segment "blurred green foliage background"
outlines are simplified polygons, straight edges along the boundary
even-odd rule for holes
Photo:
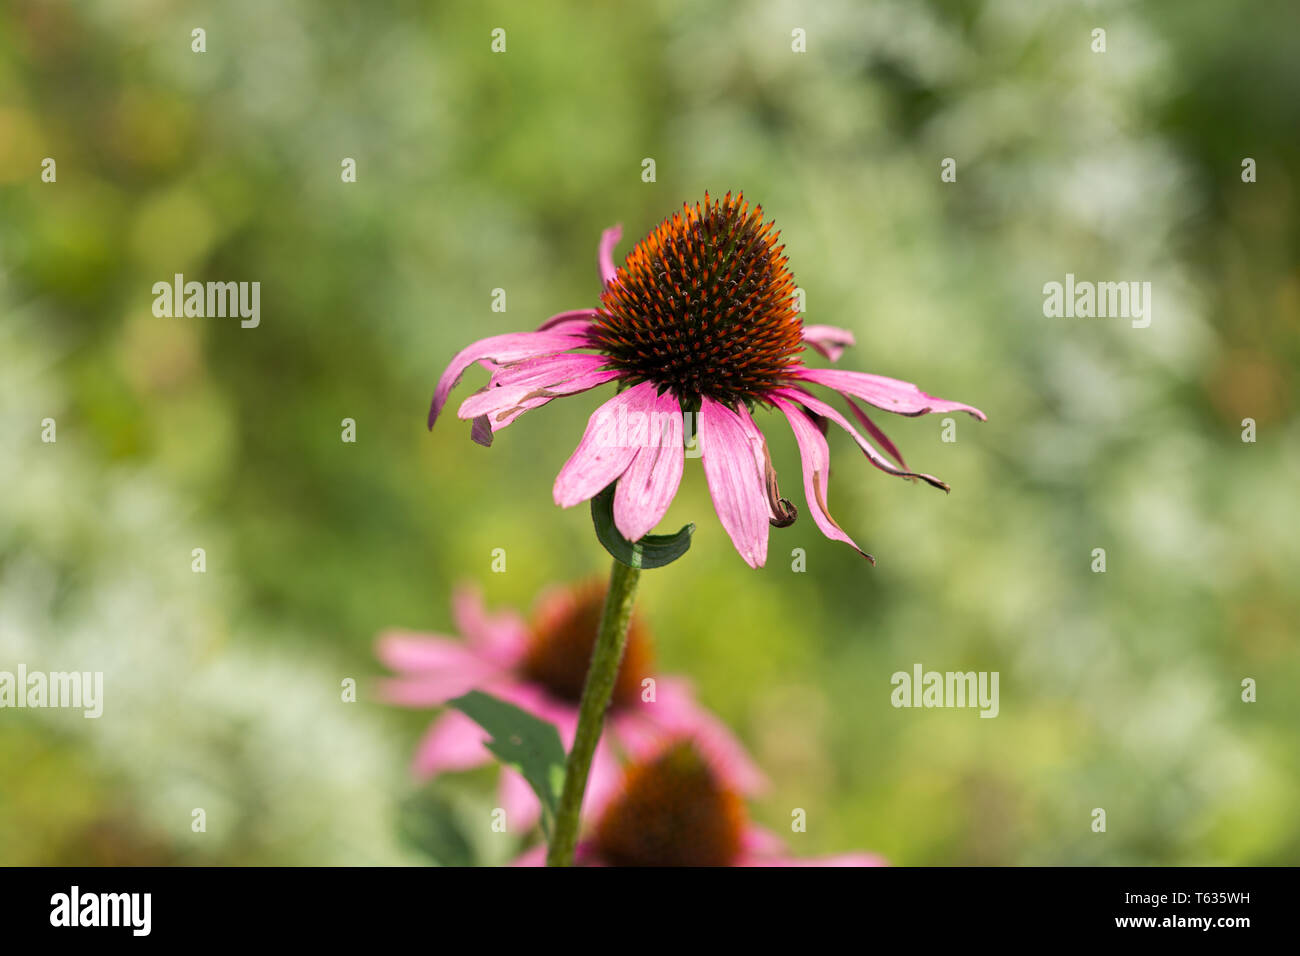
[[[867,848],[902,864],[1296,863],[1300,856],[1297,536],[1300,116],[1300,8],[1293,3],[805,2],[592,4],[6,0],[0,25],[0,668],[104,670],[105,713],[0,710],[0,863],[284,863],[501,862],[519,843],[485,832],[494,791],[488,772],[415,787],[406,762],[428,715],[391,711],[372,701],[373,635],[392,625],[446,632],[453,583],[477,582],[492,604],[526,608],[545,585],[605,572],[586,509],[555,509],[549,490],[599,397],[558,401],[478,448],[450,417],[429,435],[423,422],[436,376],[463,344],[597,302],[596,237],[618,220],[629,244],[687,199],[740,188],[778,221],[811,321],[850,327],[859,339],[841,362],[983,407],[988,424],[959,418],[956,443],[942,443],[938,417],[882,422],[913,465],[952,483],[951,497],[881,475],[834,434],[831,502],[839,522],[879,559],[874,570],[804,520],[773,535],[766,569],[748,570],[717,523],[695,462],[664,525],[699,524],[689,556],[643,578],[642,601],[664,671],[692,676],[704,701],[734,726],[774,782],[752,815],[780,831],[801,806],[810,826],[790,844],[801,855]],[[914,665],[1001,672],[1001,714],[891,708],[889,675]],[[1041,286],[1070,272],[1081,279],[1152,281],[1155,321],[1044,318]],[[172,276],[262,282],[262,322],[153,317],[151,286]],[[760,414],[786,487],[802,506],[796,451],[786,425]],[[361,681],[360,703],[339,701],[345,677]],[[942,158],[958,160],[958,182],[940,183]],[[340,182],[341,158],[357,159],[358,182]],[[57,183],[40,182],[42,158],[57,159]],[[208,573],[190,572],[192,548],[206,549]],[[207,809],[207,833],[191,832],[191,808]],[[1091,832],[1092,808],[1107,809],[1108,833]],[[1258,680],[1258,703],[1240,701],[1244,677]],[[344,417],[357,420],[357,444],[339,441]],[[41,443],[43,418],[57,419],[57,444]],[[1258,182],[1241,182],[1242,158],[1258,161]],[[807,573],[791,571],[791,549],[807,549]],[[207,30],[207,53],[191,52],[192,28]],[[506,549],[507,573],[491,573],[492,549]],[[792,29],[807,30],[807,53],[791,52]],[[495,27],[507,30],[507,53],[490,52]],[[1107,52],[1091,52],[1093,28],[1107,29]],[[1096,547],[1107,549],[1107,573],[1089,570]],[[504,315],[489,308],[496,287],[508,290]],[[644,157],[656,159],[657,182],[641,182]],[[1240,440],[1245,417],[1257,421],[1258,442]]]

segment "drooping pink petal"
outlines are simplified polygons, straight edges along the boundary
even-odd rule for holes
[[[586,353],[558,353],[525,359],[496,367],[489,383],[489,389],[513,386],[546,387],[562,383],[590,372],[599,371],[609,360],[602,355]]]
[[[485,608],[481,593],[476,587],[462,585],[453,590],[451,611],[458,630],[465,636],[468,646],[485,659],[503,668],[513,667],[525,652],[529,636],[527,625],[523,618],[511,609],[491,613]]]
[[[914,384],[877,375],[837,369],[814,369],[801,367],[790,371],[793,377],[818,384],[861,399],[874,406],[901,415],[909,416],[956,411],[964,411],[981,420],[986,420],[987,416],[978,409],[960,402],[950,401],[925,394]]]
[[[895,460],[901,468],[907,469],[906,463],[897,447],[881,429],[870,419],[862,408],[849,395],[842,395],[844,399],[854,416],[867,432],[880,446],[883,451]]]
[[[616,269],[613,259],[613,249],[621,239],[622,233],[621,223],[603,231],[601,237],[598,256],[598,265],[602,286],[607,285],[615,277]]]
[[[585,334],[563,331],[540,332],[509,333],[487,338],[471,344],[456,355],[440,377],[428,415],[428,428],[432,428],[448,397],[463,373],[472,364],[487,359],[499,364],[523,359],[552,352],[560,352],[589,344]]]
[[[555,502],[562,507],[570,507],[593,497],[624,473],[639,449],[627,439],[634,423],[632,417],[634,413],[644,414],[654,403],[655,385],[645,382],[616,395],[595,411],[577,448],[561,470],[554,483],[553,494]]]
[[[849,330],[827,325],[804,325],[803,330],[803,339],[806,344],[833,362],[838,361],[845,348],[853,346],[856,342],[853,334]]]
[[[600,368],[607,360],[598,355],[559,353],[542,356],[503,366],[495,373],[489,386],[468,397],[461,405],[457,414],[461,419],[485,419],[492,433],[505,427],[527,411],[545,405],[555,398],[585,391],[619,377],[616,370]]]
[[[613,517],[619,532],[634,543],[656,526],[666,513],[678,489],[684,468],[683,419],[680,405],[670,391],[652,399],[649,425],[645,431],[648,443],[637,450],[636,455],[616,486],[613,505]]]
[[[777,389],[768,394],[771,399],[781,398],[800,404],[815,414],[834,421],[852,435],[864,453],[877,468],[890,474],[907,478],[918,478],[946,492],[950,490],[948,485],[932,475],[907,471],[896,467],[890,463],[835,409],[805,392],[794,389]]]
[[[765,436],[755,427],[758,442],[754,449],[756,466],[762,478],[767,500],[768,518],[770,526],[783,528],[793,524],[797,518],[797,510],[790,501],[781,495],[777,475],[772,463]]]
[[[740,555],[751,567],[758,568],[765,563],[769,526],[769,507],[761,468],[762,438],[747,411],[737,412],[710,398],[703,397],[698,426],[701,458],[711,496],[720,521]]]
[[[829,448],[825,437],[804,411],[780,396],[772,394],[769,399],[784,413],[792,428],[799,448],[803,470],[805,495],[814,521],[827,537],[847,543],[874,564],[874,558],[861,549],[830,515],[827,503],[829,466]]]
[[[536,331],[559,331],[577,333],[584,333],[590,326],[591,322],[598,313],[596,309],[581,309],[568,311],[552,316],[539,325]]]
[[[452,709],[442,714],[430,727],[416,748],[412,770],[417,779],[424,780],[446,771],[460,771],[479,766],[494,758],[484,745],[491,736],[475,722],[460,711]]]

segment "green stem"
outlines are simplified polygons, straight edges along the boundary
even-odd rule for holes
[[[569,866],[573,864],[579,828],[580,812],[593,756],[601,735],[606,712],[610,702],[626,646],[628,629],[641,571],[615,560],[612,565],[610,580],[599,628],[582,694],[574,743],[567,759],[565,778],[547,858],[547,866]]]

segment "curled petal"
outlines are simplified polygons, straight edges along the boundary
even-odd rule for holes
[[[829,514],[827,500],[829,465],[829,450],[826,438],[803,411],[781,397],[772,396],[772,401],[785,414],[794,432],[802,460],[805,493],[814,521],[827,537],[847,543],[874,564],[874,558],[862,550]]]
[[[646,382],[618,394],[605,403],[592,414],[582,440],[557,477],[553,490],[554,501],[562,507],[570,507],[593,497],[618,478],[627,470],[638,450],[630,423],[634,413],[644,414],[655,402],[655,386]]]
[[[760,431],[760,436],[762,440],[761,459],[757,462],[764,477],[764,483],[768,500],[769,522],[773,527],[783,528],[794,524],[798,515],[798,509],[786,498],[782,497],[779,488],[776,471],[772,464],[769,450],[765,438]]]
[[[471,429],[471,440],[485,447],[490,447],[493,441],[493,429],[486,415],[473,418]]]
[[[853,346],[856,342],[853,334],[849,330],[827,325],[805,325],[803,329],[803,339],[806,344],[833,362],[838,361],[845,348]]]
[[[964,411],[981,420],[986,420],[987,416],[978,409],[963,403],[947,400],[925,394],[914,384],[881,376],[844,370],[799,368],[791,372],[792,376],[859,398],[876,407],[905,416],[917,416],[929,413]]]
[[[516,361],[548,353],[559,352],[589,344],[586,335],[562,331],[510,333],[481,340],[468,346],[455,356],[439,379],[428,417],[428,428],[432,428],[450,393],[465,370],[472,364],[486,360],[499,364]]]
[[[630,541],[637,541],[657,525],[668,509],[678,489],[684,468],[683,419],[679,402],[669,391],[653,399],[646,436],[647,444],[637,450],[635,457],[617,484],[613,504],[614,522],[620,533]]]
[[[762,436],[746,410],[735,411],[709,397],[703,397],[699,418],[699,440],[702,462],[711,496],[720,521],[740,554],[751,567],[758,568],[765,563],[769,526],[769,507],[762,469]]]

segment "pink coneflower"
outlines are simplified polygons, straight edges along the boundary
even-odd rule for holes
[[[598,258],[603,288],[600,308],[558,313],[534,331],[493,336],[468,346],[454,358],[438,382],[427,422],[433,425],[462,373],[476,361],[492,370],[488,385],[461,403],[457,417],[473,421],[473,439],[490,445],[494,432],[553,399],[615,381],[622,390],[592,415],[584,436],[554,482],[554,500],[566,508],[590,499],[617,480],[612,509],[616,527],[627,540],[637,541],[663,518],[678,488],[684,465],[682,413],[694,413],[704,471],[718,517],[742,557],[754,568],[765,564],[769,524],[784,526],[795,520],[795,509],[780,494],[764,436],[750,414],[759,405],[775,409],[789,421],[801,452],[807,506],[821,532],[864,553],[830,516],[827,504],[829,452],[824,430],[830,420],[846,430],[877,469],[948,490],[936,477],[909,471],[898,450],[855,400],[904,416],[960,410],[985,420],[978,408],[926,395],[914,384],[871,374],[805,367],[801,355],[808,346],[834,361],[854,339],[848,331],[824,325],[804,326],[795,307],[794,282],[775,227],[738,195],[712,201],[706,192],[704,201],[673,215],[637,244],[617,269],[611,254],[622,233],[618,226],[602,233]],[[631,419],[662,423],[662,428],[643,429],[636,440],[609,441],[611,422]],[[839,412],[812,393],[811,385],[837,392],[870,440]]]
[[[379,695],[390,704],[420,708],[437,706],[475,689],[505,700],[556,726],[567,751],[573,744],[580,698],[604,600],[603,582],[556,589],[541,598],[529,623],[511,611],[489,614],[476,591],[458,588],[453,603],[454,622],[465,640],[397,631],[382,634],[376,647],[379,659],[399,675],[381,682]],[[586,799],[601,801],[620,778],[618,754],[668,732],[690,734],[719,766],[725,766],[743,793],[758,790],[764,781],[739,742],[717,718],[698,705],[687,680],[654,674],[650,638],[644,623],[634,616],[606,723],[607,731],[595,752]],[[480,766],[493,760],[484,744],[489,734],[459,710],[449,710],[436,719],[417,748],[412,767],[418,778]],[[507,767],[501,779],[501,805],[512,830],[527,828],[537,821],[541,806],[521,774]],[[653,701],[648,687],[642,682],[653,678]]]
[[[778,837],[749,823],[739,788],[726,767],[709,758],[689,737],[675,737],[640,746],[639,755],[627,768],[619,787],[588,803],[588,810],[594,822],[586,839],[578,843],[576,862],[583,866],[884,866],[882,858],[859,852],[805,861],[790,857]],[[545,847],[537,847],[520,857],[515,865],[538,866],[544,862]]]

